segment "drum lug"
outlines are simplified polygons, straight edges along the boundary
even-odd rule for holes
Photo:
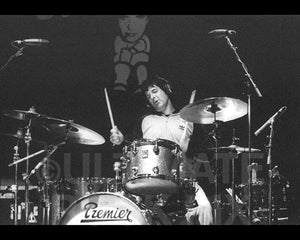
[[[176,183],[178,180],[178,174],[177,176],[178,173],[176,169],[172,169],[171,171],[173,178],[173,179]]]
[[[158,143],[156,140],[156,143],[153,148],[154,153],[157,155],[159,154],[159,150]]]
[[[133,150],[132,153],[135,157],[136,156],[138,152],[137,150]]]
[[[138,167],[135,166],[131,168],[132,173],[134,177],[136,177],[138,172]]]
[[[128,164],[129,164],[131,160],[130,159],[123,156],[121,158],[120,156],[121,164],[120,168],[122,169],[126,169]]]
[[[135,141],[133,144],[133,148],[132,152],[135,156],[137,153],[137,149]]]
[[[181,157],[180,154],[180,149],[177,147],[175,147],[172,151],[173,154],[176,155],[180,155],[177,157]]]
[[[93,184],[91,182],[91,180],[87,186],[88,193],[89,191],[91,193],[94,189],[95,188]]]
[[[152,167],[154,168],[152,169],[154,174],[159,174],[159,167],[158,166],[154,166],[156,167]]]
[[[126,146],[124,146],[123,151],[123,152],[127,152],[128,151],[128,147]]]

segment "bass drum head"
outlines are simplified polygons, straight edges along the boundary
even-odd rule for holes
[[[151,218],[147,215],[147,211],[142,210],[139,206],[129,199],[117,193],[101,192],[82,197],[70,205],[66,210],[59,222],[59,225],[147,225],[151,224]]]

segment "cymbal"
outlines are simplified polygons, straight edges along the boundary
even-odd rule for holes
[[[51,134],[53,134],[58,138],[64,139],[69,143],[75,143],[87,145],[100,145],[106,142],[105,141],[105,140],[101,135],[94,131],[81,125],[70,122],[63,120],[58,124],[53,122],[48,124],[47,126],[50,130]],[[53,119],[49,119],[49,121],[56,121],[59,119],[55,119],[51,118]]]
[[[13,118],[21,120],[33,120],[33,126],[39,126],[44,129],[46,129],[49,137],[46,141],[52,141],[50,139],[61,140],[65,140],[69,143],[76,143],[88,145],[100,145],[105,143],[105,139],[101,135],[96,132],[81,125],[77,124],[72,121],[69,121],[61,119],[50,117],[46,115],[42,114],[36,113],[34,109],[29,110],[31,111],[14,110],[10,110],[4,111],[4,115]],[[18,137],[17,135],[14,137]]]
[[[67,137],[67,139],[66,139],[68,143],[75,143],[89,145],[100,145],[105,143],[105,139],[98,133],[90,129],[78,124],[74,123],[73,121],[69,121],[61,119],[50,117],[44,115],[40,117],[39,121],[45,125],[50,130],[51,134],[55,134],[58,137],[62,138]]]
[[[230,145],[228,146],[222,146],[218,147],[218,150],[233,151],[235,151],[239,153],[245,152],[249,152],[249,148],[247,147],[243,147],[236,145]],[[261,152],[261,150],[260,149],[252,148],[251,147],[251,152]],[[215,150],[216,148],[214,147],[212,148],[208,148],[211,150]]]
[[[24,140],[25,142],[25,138],[24,134],[20,134],[19,131],[16,133],[8,133],[0,132],[0,135],[10,137],[15,138],[19,140]],[[38,140],[34,137],[32,137],[32,141],[35,143],[42,145],[46,145],[47,143],[47,142],[44,138],[43,140],[39,139]]]
[[[46,117],[46,115],[44,115],[37,113],[32,107],[29,111],[17,110],[7,110],[3,111],[3,113],[5,116],[20,120],[27,120],[25,121],[32,119],[36,119],[42,117]]]
[[[187,105],[180,110],[180,117],[185,120],[189,122],[204,124],[213,124],[215,121],[215,114],[216,116],[216,120],[226,122],[242,117],[247,114],[247,104],[241,100],[227,97],[212,97],[197,101],[188,105]]]

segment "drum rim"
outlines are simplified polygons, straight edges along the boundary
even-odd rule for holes
[[[172,179],[175,177],[166,176],[168,175],[158,174],[138,174],[137,177],[133,178],[129,179],[131,180],[126,181],[126,183],[139,179],[149,179],[153,178],[156,179],[160,179],[174,182],[176,183],[175,179]]]
[[[172,146],[172,149],[176,149],[177,148],[180,152],[181,150],[180,146],[176,143],[170,140],[159,138],[156,139],[152,138],[137,138],[130,143],[125,146],[129,147],[132,146],[133,143],[136,143],[136,146],[154,145],[158,142],[158,145],[161,146],[165,147],[165,145]],[[149,144],[150,143],[152,144]],[[164,144],[161,144],[162,143]]]
[[[102,180],[106,180],[110,178],[100,177],[89,177],[91,176],[87,177],[80,176],[78,177],[66,177],[62,178],[62,180],[67,181],[79,181],[77,180],[84,181],[91,181],[98,180],[96,181]]]

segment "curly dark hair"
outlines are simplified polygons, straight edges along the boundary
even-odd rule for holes
[[[141,90],[144,92],[147,92],[148,88],[151,86],[155,85],[159,87],[171,98],[173,95],[173,91],[172,87],[167,79],[164,78],[159,76],[152,76],[143,82],[141,86]]]

